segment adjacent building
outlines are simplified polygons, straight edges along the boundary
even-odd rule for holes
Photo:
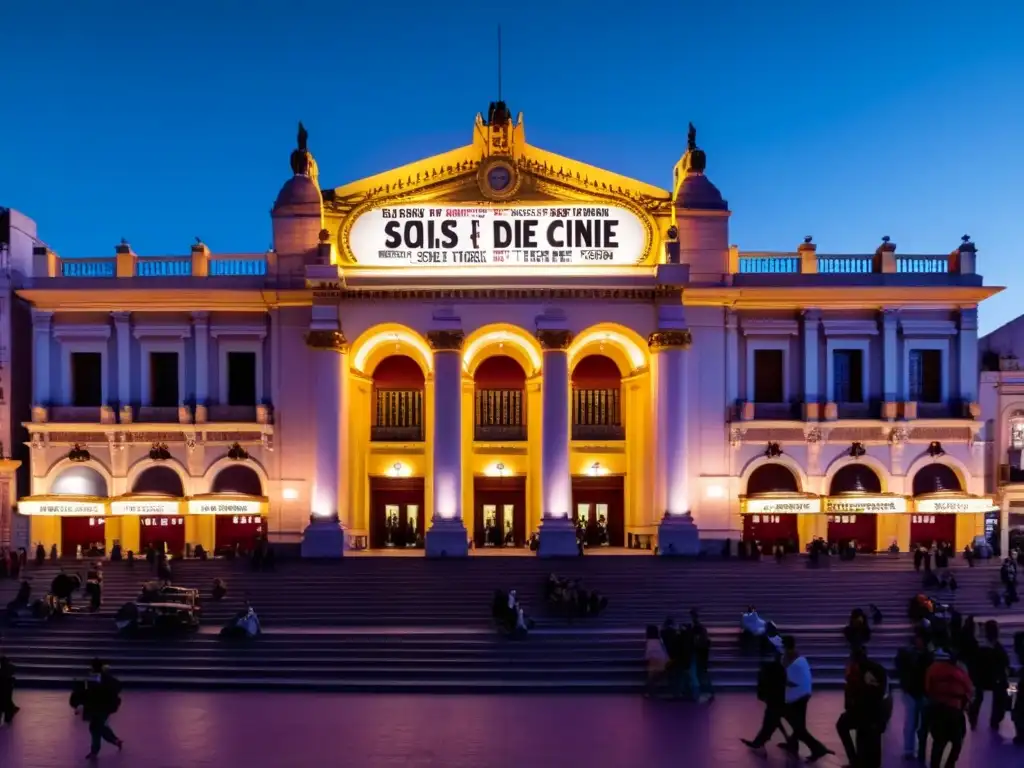
[[[27,424],[32,486],[18,510],[31,524],[31,539],[70,553],[90,545],[244,547],[258,534],[301,545],[306,555],[338,555],[346,548],[419,548],[432,555],[462,556],[472,548],[522,546],[537,533],[540,555],[574,553],[580,536],[592,547],[631,547],[683,555],[741,538],[803,546],[814,537],[854,541],[866,551],[936,539],[963,544],[985,531],[986,491],[978,386],[977,304],[997,290],[984,286],[969,237],[948,255],[903,255],[888,237],[867,254],[826,254],[808,237],[792,252],[744,251],[729,242],[729,204],[710,180],[694,128],[666,190],[528,144],[523,120],[498,101],[474,121],[469,144],[341,187],[323,187],[303,127],[271,215],[273,250],[243,254],[197,241],[185,255],[138,255],[123,241],[110,257],[64,259],[42,245],[13,266],[25,275],[18,295],[32,306],[32,412]]]

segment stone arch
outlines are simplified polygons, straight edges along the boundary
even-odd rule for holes
[[[466,337],[463,347],[463,368],[470,376],[474,376],[477,368],[484,360],[495,355],[505,355],[515,360],[522,368],[527,378],[531,378],[541,371],[543,363],[543,352],[537,339],[518,326],[499,323],[484,326],[474,331]]]
[[[56,495],[108,497],[112,478],[98,462],[72,462],[68,460],[63,460],[51,472],[52,479],[47,494]]]
[[[621,325],[612,323],[604,323],[588,327],[575,337],[568,351],[570,371],[574,369],[576,364],[589,354],[600,354],[610,358],[617,364],[623,378],[649,366],[649,351],[646,341],[633,330]]]
[[[216,480],[223,470],[233,467],[245,467],[254,473],[259,482],[259,486],[262,492],[258,495],[266,496],[269,482],[268,476],[264,467],[256,461],[251,458],[242,462],[237,461],[225,456],[215,462],[209,467],[204,475],[204,483],[211,493],[216,493]]]
[[[911,463],[906,473],[912,484],[920,471],[933,464],[940,464],[949,468],[955,475],[961,491],[966,493],[969,486],[968,481],[971,476],[970,470],[963,462],[948,454],[938,457],[932,457],[925,452]],[[926,492],[933,492],[933,488]]]
[[[415,361],[421,367],[424,377],[431,375],[433,363],[433,355],[427,340],[423,335],[409,327],[398,323],[384,323],[373,326],[361,334],[351,345],[350,365],[353,370],[369,377],[380,362],[391,355],[404,355]]]
[[[180,462],[174,459],[169,459],[158,462],[146,457],[133,464],[128,470],[126,487],[129,493],[136,493],[136,487],[139,483],[140,478],[151,469],[160,469],[172,472],[176,475],[181,486],[181,493],[172,495],[188,496],[190,492],[191,479],[187,470]]]
[[[800,493],[799,482],[795,474],[786,466],[776,461],[763,464],[755,469],[747,479],[745,495],[749,496],[770,493]]]
[[[887,492],[892,485],[892,475],[881,461],[869,455],[860,456],[855,458],[844,453],[833,460],[829,465],[824,476],[823,488],[825,495],[829,495],[833,478],[837,472],[847,465],[854,464],[861,464],[871,469],[876,474],[880,481],[882,492]]]
[[[421,364],[412,357],[401,353],[392,353],[376,362],[373,368],[365,372],[372,377],[375,386],[398,389],[423,389],[425,382],[425,376]]]
[[[774,465],[787,469],[796,481],[796,492],[801,492],[808,487],[807,475],[797,461],[784,454],[782,456],[771,458],[761,455],[748,462],[741,472],[741,486],[745,495],[752,476],[763,467]]]

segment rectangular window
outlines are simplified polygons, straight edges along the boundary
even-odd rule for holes
[[[940,403],[942,399],[942,354],[941,350],[914,349],[909,352],[909,400],[922,403]]]
[[[257,369],[255,352],[227,352],[227,405],[234,406],[255,406],[257,402],[257,390],[256,383]]]
[[[754,382],[753,403],[782,403],[784,399],[784,351],[779,349],[756,349],[753,357],[754,371]]]
[[[833,402],[840,404],[848,404],[863,403],[865,395],[863,384],[863,350],[833,350]]]
[[[179,383],[178,374],[179,361],[177,352],[150,352],[150,405],[156,407],[177,407],[180,403]]]
[[[102,354],[98,352],[72,352],[70,357],[72,401],[71,405],[78,407],[98,407],[102,405]]]

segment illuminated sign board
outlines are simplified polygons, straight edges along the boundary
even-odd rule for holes
[[[244,500],[190,499],[188,503],[190,513],[197,515],[251,515],[260,516],[262,512],[262,503],[258,500]]]
[[[356,218],[348,234],[349,247],[356,262],[364,266],[386,267],[432,266],[445,267],[562,266],[635,265],[644,258],[647,228],[638,216],[623,207],[581,204],[477,205],[437,204],[386,206],[369,210]]]
[[[137,500],[115,500],[110,502],[111,511],[113,515],[150,516],[172,516],[180,514],[180,503],[176,500]]]
[[[52,499],[48,500],[26,499],[18,502],[18,510],[22,515],[43,516],[82,517],[102,517],[105,513],[105,503],[98,501],[83,501],[69,500],[65,501]]]
[[[909,508],[905,497],[888,497],[882,496],[874,497],[866,496],[864,497],[837,497],[826,499],[825,505],[827,514],[871,514],[904,513]]]
[[[987,498],[946,498],[944,499],[924,499],[916,500],[914,505],[915,511],[923,513],[983,513],[993,510],[994,506],[992,500]]]
[[[812,514],[821,512],[821,504],[819,499],[798,497],[789,499],[779,498],[762,499],[754,498],[747,498],[744,511],[749,514],[765,514],[769,515],[780,514]]]

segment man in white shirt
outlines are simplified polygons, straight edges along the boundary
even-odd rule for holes
[[[783,640],[784,655],[783,662],[786,667],[787,677],[787,688],[785,698],[785,718],[792,726],[792,736],[781,746],[796,756],[801,741],[812,751],[807,761],[812,763],[823,757],[834,753],[809,733],[806,724],[807,707],[812,691],[812,675],[808,661],[797,650],[794,636],[785,636]]]

